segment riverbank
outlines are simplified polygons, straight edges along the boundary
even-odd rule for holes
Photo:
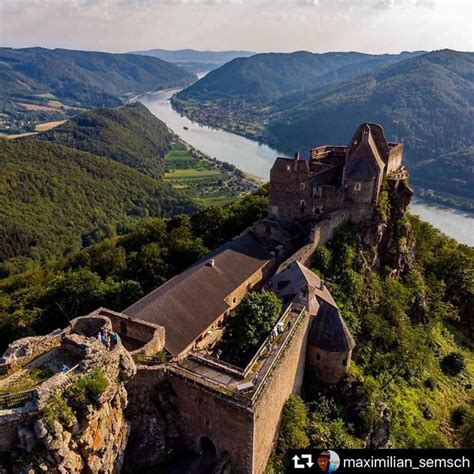
[[[211,101],[203,106],[198,102],[190,99],[182,100],[174,93],[170,99],[171,106],[176,112],[185,116],[190,120],[200,125],[234,134],[270,147],[275,147],[276,143],[274,138],[265,133],[265,127],[268,123],[268,117],[260,116],[257,110],[240,110],[237,103],[235,107],[231,105],[225,108],[225,103]],[[418,176],[412,176],[411,184],[418,196],[433,203],[463,211],[474,212],[474,202],[465,196],[455,195],[428,188],[425,186],[416,184]],[[285,155],[292,154],[289,150]]]
[[[265,182],[269,180],[269,173],[276,157],[286,155],[286,153],[237,134],[203,125],[189,119],[172,108],[169,98],[180,89],[173,89],[157,93],[143,95],[138,98],[151,112],[163,121],[178,135],[186,142],[206,155],[232,164],[245,173],[253,175]],[[446,208],[417,198],[411,206],[410,211],[439,229],[444,233],[467,245],[474,246],[473,214],[468,212],[460,212],[451,208]]]

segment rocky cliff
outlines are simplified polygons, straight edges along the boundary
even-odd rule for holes
[[[60,352],[43,354],[42,365],[52,367],[56,358],[77,357],[78,364],[66,372],[60,371],[36,387],[31,400],[23,406],[7,410],[0,410],[0,434],[3,438],[0,461],[3,472],[24,473],[77,473],[90,472],[111,473],[120,471],[129,431],[129,426],[124,416],[124,410],[127,405],[127,393],[124,385],[137,371],[130,355],[119,342],[109,351],[97,339],[74,333],[62,336]],[[24,367],[19,370],[26,372],[31,367]]]
[[[411,266],[414,260],[413,246],[414,242],[410,232],[410,227],[405,217],[413,193],[406,179],[400,180],[390,180],[386,182],[380,195],[376,214],[372,220],[361,224],[361,234],[366,256],[369,264],[379,270],[386,266],[392,269],[392,273],[394,277],[404,274]]]

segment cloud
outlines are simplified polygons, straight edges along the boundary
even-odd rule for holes
[[[371,6],[373,7],[371,8],[383,10],[398,8],[420,7],[429,8],[434,8],[436,1],[434,0],[379,0]]]

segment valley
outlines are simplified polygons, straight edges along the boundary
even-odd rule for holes
[[[229,162],[244,172],[266,181],[268,180],[271,166],[275,157],[288,155],[283,151],[275,149],[267,145],[220,128],[203,125],[190,119],[173,108],[170,102],[171,97],[180,90],[174,89],[152,94],[146,94],[139,97],[140,101],[155,115],[168,124],[183,140],[210,156],[215,157],[219,160]],[[410,206],[410,211],[433,225],[446,234],[467,245],[474,245],[474,238],[472,234],[472,227],[474,223],[474,213],[467,211],[458,211],[448,206],[437,205],[423,198],[418,197]]]
[[[474,113],[472,98],[472,74],[474,57],[472,53],[447,50],[428,52],[420,52],[373,56],[356,53],[338,53],[313,54],[302,52],[287,54],[263,54],[231,61],[175,95],[172,99],[173,106],[181,113],[202,124],[223,129],[262,142],[287,153],[302,152],[319,143],[335,143],[347,141],[353,128],[363,120],[382,123],[389,140],[401,140],[404,144],[411,181],[425,199],[469,211],[474,210],[472,159],[474,138],[472,124]]]

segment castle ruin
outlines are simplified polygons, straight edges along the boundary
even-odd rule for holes
[[[322,383],[336,385],[348,371],[355,342],[341,315],[336,303],[322,280],[306,266],[316,247],[328,241],[337,227],[345,222],[360,223],[371,219],[376,210],[377,201],[386,181],[391,187],[408,178],[402,163],[403,144],[386,142],[381,125],[365,123],[358,127],[348,146],[323,146],[310,150],[309,160],[282,158],[277,158],[271,170],[269,216],[129,307],[121,312],[100,308],[87,317],[92,321],[106,321],[109,328],[120,335],[122,349],[134,358],[138,370],[126,387],[130,403],[126,411],[130,427],[129,448],[125,453],[125,461],[146,468],[148,459],[162,459],[173,447],[184,445],[198,453],[208,453],[217,472],[225,472],[230,465],[233,472],[259,474],[264,471],[277,436],[281,412],[289,395],[300,391],[306,364]],[[225,330],[227,321],[246,294],[263,288],[273,291],[283,303],[283,310],[274,328],[245,367],[238,367],[219,359],[212,351]],[[18,439],[18,430],[9,430],[11,443]],[[0,410],[0,435],[5,428],[2,419],[6,413]],[[9,449],[2,444],[0,450]]]

